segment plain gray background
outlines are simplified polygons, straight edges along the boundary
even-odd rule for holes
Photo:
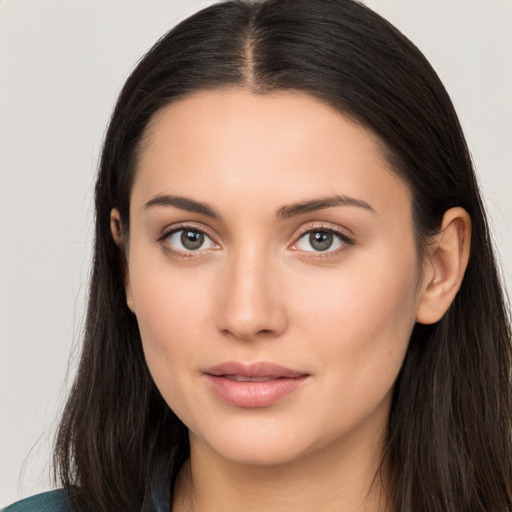
[[[212,2],[192,0],[0,0],[0,507],[13,500],[49,488],[48,471],[49,450],[57,416],[72,377],[82,323],[92,240],[92,188],[102,137],[116,96],[134,64],[157,38],[181,18]],[[512,41],[512,2],[508,0],[369,0],[365,2],[389,19],[417,44],[437,70],[456,104],[476,164],[509,287],[512,283]]]

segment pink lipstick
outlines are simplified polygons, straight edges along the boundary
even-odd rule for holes
[[[224,401],[237,407],[258,408],[269,406],[294,391],[302,385],[308,376],[307,373],[293,370],[273,363],[263,362],[247,365],[236,362],[227,362],[205,369],[204,373],[213,392]]]

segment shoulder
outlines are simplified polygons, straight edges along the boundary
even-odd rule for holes
[[[59,489],[51,491],[45,492],[19,501],[1,510],[0,512],[72,512],[73,510],[63,489]]]

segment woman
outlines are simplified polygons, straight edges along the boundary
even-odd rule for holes
[[[63,416],[56,443],[55,464],[64,489],[24,501],[6,510],[184,510],[512,511],[511,471],[510,332],[487,226],[467,147],[452,104],[434,71],[415,47],[383,19],[352,0],[273,0],[260,2],[228,2],[210,7],[186,20],[162,38],[137,66],[121,93],[106,136],[96,190],[96,242],[84,346],[78,375]]]

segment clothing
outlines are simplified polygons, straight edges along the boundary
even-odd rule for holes
[[[0,511],[1,512],[74,512],[63,489],[58,489],[51,491],[45,492],[22,500],[15,503]],[[167,512],[171,509],[167,500],[163,500],[160,496],[155,495],[153,501],[153,507],[147,510],[153,512]]]
[[[150,480],[148,492],[143,504],[141,512],[169,512],[171,509],[172,497],[172,491],[170,483],[174,482],[181,465],[174,464],[171,456],[169,461],[166,457],[156,463]],[[64,489],[59,489],[38,494],[17,502],[1,510],[0,512],[75,512]]]
[[[35,495],[17,502],[1,510],[0,512],[73,512],[73,509],[68,500],[66,492],[62,489],[50,491]],[[165,481],[160,481],[159,486],[155,490],[149,504],[144,507],[144,512],[170,512],[170,498]]]
[[[171,483],[175,481],[180,465],[174,463],[172,453],[169,459],[164,457],[156,463],[149,484],[149,490],[142,506],[141,512],[169,512],[171,509],[172,497],[172,487]],[[1,510],[0,512],[75,512],[64,489],[59,489],[38,494],[17,502]]]
[[[2,510],[1,512],[72,512],[72,508],[67,499],[65,491],[61,489],[45,492],[22,500],[15,503]]]

